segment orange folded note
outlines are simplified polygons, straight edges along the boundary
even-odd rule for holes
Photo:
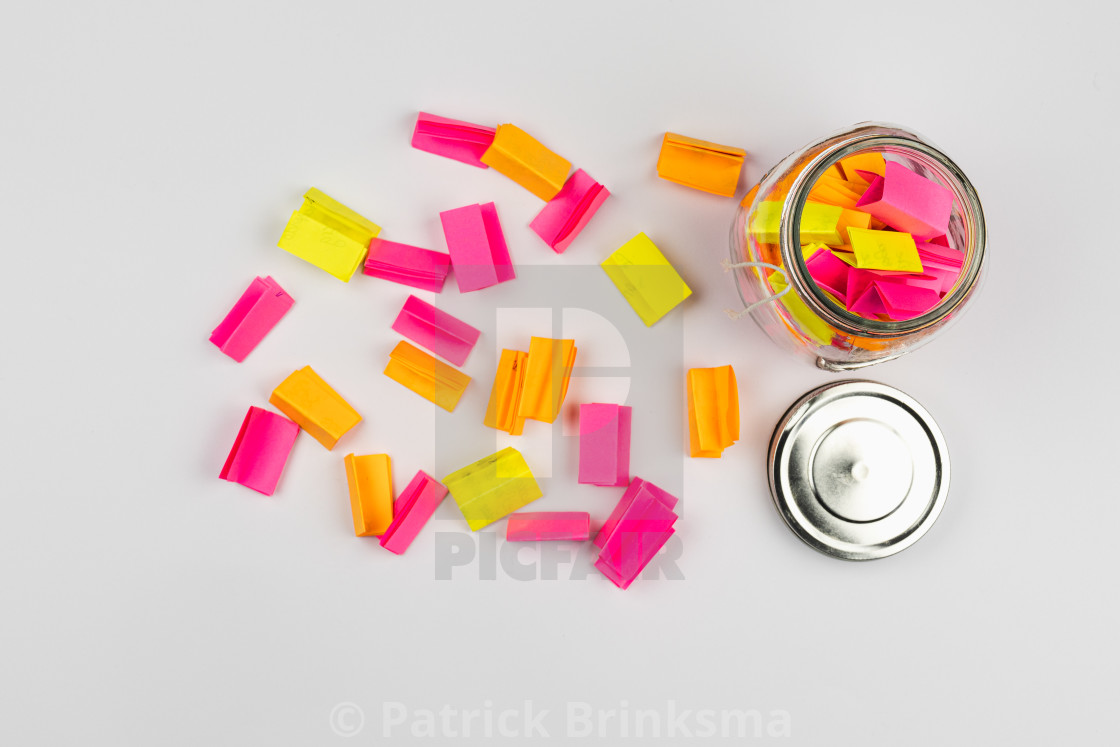
[[[522,435],[525,418],[518,416],[525,380],[525,366],[528,356],[527,352],[512,350],[502,350],[485,416],[483,422],[485,426],[504,431],[512,435]]]
[[[471,378],[457,369],[440,361],[405,341],[401,341],[391,353],[389,362],[384,371],[385,375],[450,412],[454,410]]]
[[[482,156],[480,161],[508,177],[547,202],[557,195],[563,186],[571,169],[570,162],[547,148],[523,130],[511,124],[503,124],[498,127],[492,143]]]
[[[573,340],[532,337],[525,365],[525,380],[517,413],[519,417],[527,418],[549,423],[554,422],[559,413],[567,391],[577,351]]]
[[[271,394],[269,402],[311,435],[328,449],[332,449],[339,439],[362,420],[361,416],[308,365],[290,374]]]
[[[740,435],[739,408],[737,384],[734,372],[730,364],[721,367],[689,369],[687,376],[687,389],[690,457],[721,458],[723,450],[736,442]]]
[[[843,172],[844,177],[847,181],[868,184],[870,180],[859,174],[859,170],[885,177],[885,161],[880,151],[858,153],[840,160],[838,164]]]
[[[381,536],[393,520],[393,490],[391,474],[391,460],[387,454],[356,455],[350,454],[344,458],[355,533],[356,536]]]
[[[664,179],[722,196],[733,196],[736,189],[746,153],[743,149],[721,145],[668,132],[664,136],[657,166],[658,175]]]

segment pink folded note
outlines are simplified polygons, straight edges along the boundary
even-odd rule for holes
[[[674,532],[673,525],[678,518],[673,509],[677,502],[676,498],[646,481],[635,479],[608,520],[595,538],[594,543],[602,549],[595,565],[603,574],[620,588],[627,589]]]
[[[631,407],[612,404],[591,403],[580,405],[579,427],[580,431],[578,483],[602,486],[626,486],[629,482],[630,441],[631,437]]]
[[[449,268],[450,258],[447,254],[375,238],[371,242],[363,270],[364,274],[384,279],[401,284],[435,292],[441,292]]]
[[[223,320],[213,331],[209,339],[224,353],[238,362],[242,361],[260,342],[293,305],[294,301],[271,277],[257,277],[250,284]]]
[[[411,144],[414,148],[446,157],[481,168],[489,168],[480,159],[494,139],[497,129],[420,112],[414,129]]]
[[[507,522],[507,541],[557,541],[561,540],[586,541],[590,535],[590,515],[586,512],[524,512],[509,514]]]
[[[854,302],[849,304],[848,309],[850,312],[871,318],[874,318],[880,315],[889,315],[885,303],[880,295],[876,284],[872,282],[864,288]]]
[[[410,295],[392,325],[392,329],[458,366],[462,366],[469,356],[480,335],[479,330],[449,314],[414,296]]]
[[[494,203],[471,205],[439,213],[460,292],[468,292],[492,286],[515,278],[515,273]]]
[[[946,264],[954,265],[959,267],[963,266],[965,256],[963,252],[932,242],[915,242],[920,255],[924,255]]]
[[[396,554],[402,554],[411,544],[419,532],[431,517],[448,491],[446,487],[422,471],[418,471],[393,504],[393,520],[380,539],[381,546]]]
[[[273,494],[290,452],[300,429],[297,424],[283,416],[254,406],[250,408],[242,424],[234,444],[220,473],[221,479],[241,484],[266,495]]]
[[[530,228],[548,244],[557,253],[563,253],[610,194],[608,190],[579,168],[569,177],[557,195],[547,203],[530,224]]]
[[[939,291],[896,282],[876,282],[875,286],[881,299],[886,307],[888,315],[895,319],[902,319],[911,318],[925,313],[937,305],[941,298]]]
[[[820,249],[805,262],[811,276],[820,287],[837,297],[842,303],[846,302],[850,266],[838,258],[829,249]]]
[[[869,214],[898,231],[912,234],[916,240],[925,240],[946,234],[953,205],[953,194],[949,189],[908,169],[900,163],[887,161],[884,177],[875,177],[856,205],[858,209]]]

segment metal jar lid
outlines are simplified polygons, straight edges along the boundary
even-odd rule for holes
[[[850,380],[818,387],[793,404],[777,425],[770,443],[768,462],[770,488],[778,510],[793,532],[811,547],[823,553],[847,560],[867,560],[889,556],[912,545],[933,525],[943,507],[949,484],[949,458],[943,435],[930,414],[911,397],[894,388],[870,381]]]

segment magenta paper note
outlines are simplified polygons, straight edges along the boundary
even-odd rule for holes
[[[496,132],[495,128],[488,127],[420,112],[414,129],[411,144],[414,148],[439,155],[481,168],[489,168],[480,159],[493,142]]]
[[[887,161],[884,177],[875,177],[856,205],[858,209],[870,214],[896,230],[912,234],[916,241],[922,241],[946,234],[953,204],[953,195],[949,189],[933,181],[915,173],[899,163]]]
[[[611,193],[581,169],[576,171],[570,176],[556,196],[548,202],[530,224],[530,228],[558,253],[564,252]]]
[[[242,424],[234,444],[220,473],[221,479],[241,484],[266,495],[273,494],[299,431],[297,424],[283,416],[254,406],[250,408]]]
[[[963,266],[965,257],[964,252],[946,247],[933,242],[916,242],[916,247],[920,253],[945,264],[954,265],[959,267]]]
[[[382,547],[396,554],[402,554],[411,544],[448,492],[446,487],[422,471],[418,472],[393,503],[393,520],[379,540]]]
[[[607,577],[620,588],[626,589],[641,572],[674,532],[673,525],[678,517],[673,510],[677,499],[654,485],[636,478],[593,542],[602,549],[595,565]]]
[[[392,329],[447,360],[457,366],[462,366],[469,356],[480,335],[479,330],[449,314],[418,298],[410,295],[393,324]]]
[[[241,362],[260,342],[293,305],[294,301],[271,277],[257,277],[250,284],[220,324],[213,330],[210,339],[221,351],[236,361]]]
[[[850,266],[838,258],[826,248],[818,251],[805,263],[811,276],[820,287],[836,296],[844,303],[847,296],[847,289]]]
[[[450,258],[447,254],[375,238],[371,242],[363,270],[364,274],[420,289],[432,291],[437,293],[441,291],[449,269]]]
[[[509,514],[507,522],[506,541],[586,541],[590,535],[590,515],[586,512],[524,512]]]
[[[629,482],[629,472],[632,411],[630,407],[611,404],[592,403],[580,405],[580,438],[578,483],[602,486],[626,486]]]
[[[894,319],[909,318],[925,313],[937,305],[941,298],[939,291],[895,282],[875,282],[876,287],[889,315]]]
[[[514,279],[515,273],[497,214],[495,204],[491,203],[472,205],[440,213],[440,217],[460,292],[474,291]]]

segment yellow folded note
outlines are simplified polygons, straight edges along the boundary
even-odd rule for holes
[[[391,459],[385,454],[360,455],[349,454],[344,459],[354,526],[356,536],[381,536],[393,520],[393,489],[391,473]]]
[[[661,252],[644,233],[639,233],[600,264],[618,289],[638,314],[648,328],[691,295],[691,290]]]
[[[517,414],[520,417],[550,423],[554,422],[559,413],[567,391],[577,351],[573,340],[532,337],[525,366],[525,380]]]
[[[502,350],[485,416],[483,421],[486,426],[504,431],[512,435],[522,435],[525,418],[518,416],[525,380],[525,368],[528,354],[522,351]]]
[[[290,374],[271,394],[269,402],[311,435],[328,449],[332,449],[339,439],[362,420],[361,416],[308,365]]]
[[[805,202],[802,211],[799,236],[794,237],[801,244],[820,242],[827,244],[842,244],[838,229],[838,225],[842,212],[842,207],[813,202]],[[749,229],[758,242],[775,244],[779,243],[779,234],[780,218],[784,202],[778,201],[762,201],[751,217]]]
[[[442,481],[459,507],[473,532],[523,507],[543,494],[521,453],[510,446],[498,452],[465,467],[445,477]]]
[[[921,272],[923,268],[912,234],[894,231],[851,228],[848,231],[856,262],[855,267],[862,269],[887,270],[906,272]]]
[[[732,367],[728,365],[714,368],[690,368],[687,374],[687,394],[689,429],[690,457],[720,458],[724,449],[735,443],[740,437],[739,403],[736,378]]]
[[[709,142],[673,133],[665,132],[657,165],[657,172],[660,177],[692,188],[723,196],[733,196],[736,189],[746,153],[743,149]]]
[[[471,380],[470,376],[422,351],[406,341],[400,341],[391,353],[389,362],[384,371],[385,375],[450,412],[454,410],[466,387]]]
[[[481,161],[508,177],[547,202],[555,197],[566,181],[571,168],[570,162],[547,148],[523,130],[511,124],[502,124],[497,129],[493,142],[481,157]]]
[[[291,217],[278,243],[280,248],[317,266],[345,282],[349,282],[356,269],[363,263],[371,241],[380,232],[380,227],[316,189],[312,188],[304,195],[304,203]]]

